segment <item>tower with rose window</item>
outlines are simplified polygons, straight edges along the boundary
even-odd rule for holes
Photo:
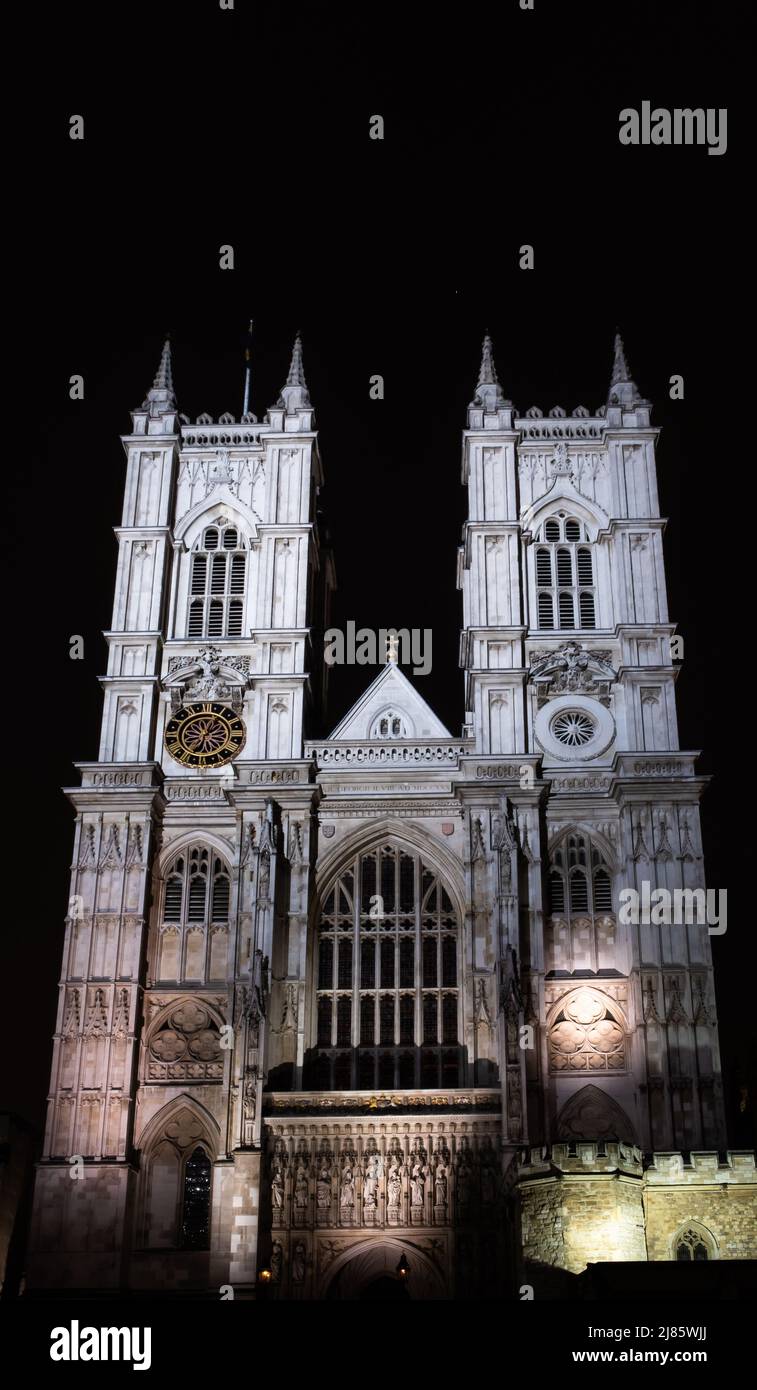
[[[127,475],[99,754],[67,792],[77,819],[45,1142],[35,1193],[29,1286],[220,1289],[255,1298],[263,1270],[277,1298],[356,1297],[388,1277],[405,1277],[412,1297],[447,1298],[503,1294],[546,1265],[575,1275],[592,1259],[698,1261],[749,1252],[744,1213],[754,1201],[754,1157],[717,1154],[725,1139],[708,923],[624,920],[623,890],[704,886],[695,755],[679,749],[655,459],[657,434],[616,339],[611,385],[601,408],[518,412],[501,390],[488,337],[463,437],[462,474],[469,507],[458,557],[465,712],[461,735],[449,732],[397,663],[397,643],[363,695],[326,736],[323,643],[336,576],[317,513],[322,465],[298,336],[283,391],[263,419],[178,415],[169,345],[125,443]],[[732,1201],[716,1212],[711,1194],[727,1185]]]

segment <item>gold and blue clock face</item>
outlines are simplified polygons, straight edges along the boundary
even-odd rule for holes
[[[219,767],[231,761],[241,750],[245,741],[245,728],[242,719],[228,706],[213,701],[182,706],[168,721],[165,731],[165,746],[172,757],[184,766],[203,769]]]

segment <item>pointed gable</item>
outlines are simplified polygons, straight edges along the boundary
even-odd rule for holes
[[[381,672],[329,736],[329,740],[403,739],[450,738],[450,733],[397,665],[389,663]],[[381,731],[381,722],[386,719],[386,731]]]

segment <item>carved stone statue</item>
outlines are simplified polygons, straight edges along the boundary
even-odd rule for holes
[[[422,1207],[424,1202],[425,1186],[425,1182],[428,1175],[428,1168],[420,1157],[413,1164],[411,1175],[411,1205],[414,1207]]]
[[[308,1184],[307,1171],[301,1163],[297,1170],[295,1185],[295,1206],[299,1209],[305,1208],[307,1204],[308,1194]]]
[[[256,1069],[248,1067],[245,1072],[242,1099],[243,1133],[243,1145],[250,1147],[254,1142],[257,1101],[257,1093],[258,1075]]]
[[[560,441],[555,446],[554,456],[549,465],[551,474],[556,477],[563,476],[570,476],[573,466],[568,455],[567,445],[564,441]],[[561,418],[566,413],[559,407],[554,407],[550,414],[554,418]]]
[[[244,1102],[243,1100],[245,1122],[250,1124],[254,1122],[256,1113],[257,1085],[255,1077],[248,1077],[245,1082],[244,1093]]]
[[[446,1206],[447,1202],[448,1184],[448,1168],[442,1158],[437,1164],[434,1180],[435,1188],[435,1202],[436,1206]]]
[[[477,1028],[484,1028],[491,1031],[492,1025],[486,982],[483,978],[478,978],[475,982],[474,1016]]]
[[[316,1199],[318,1208],[322,1210],[330,1208],[332,1199],[331,1188],[331,1175],[328,1166],[324,1163],[321,1167],[317,1181]]]
[[[306,1251],[304,1243],[299,1241],[295,1244],[292,1259],[292,1280],[295,1284],[304,1282],[306,1267]]]
[[[396,1159],[393,1159],[389,1169],[387,1189],[388,1195],[388,1207],[395,1210],[399,1205],[402,1188],[402,1184],[399,1166]]]
[[[253,1000],[260,1016],[265,1016],[265,1002],[268,959],[259,948],[254,951],[253,966]]]
[[[348,1215],[350,1211],[354,1208],[355,1196],[355,1182],[354,1173],[352,1167],[348,1164],[345,1168],[342,1175],[342,1183],[340,1204],[343,1211],[343,1215]]]
[[[364,1204],[367,1210],[375,1210],[378,1198],[379,1181],[383,1174],[383,1170],[379,1154],[373,1153],[368,1158],[364,1191]]]
[[[229,688],[220,675],[220,652],[216,647],[208,646],[200,651],[196,662],[200,669],[196,676],[188,681],[185,690],[185,696],[190,696],[193,700],[202,698],[220,700],[228,698],[230,694]]]
[[[273,1206],[278,1209],[283,1208],[284,1202],[284,1182],[281,1167],[277,1164],[273,1171],[271,1183],[272,1197]]]
[[[267,900],[268,898],[270,883],[270,855],[266,852],[260,854],[257,897],[261,900]]]
[[[276,1283],[280,1282],[283,1264],[283,1248],[279,1241],[274,1241],[272,1248],[270,1266],[271,1270],[272,1282]]]

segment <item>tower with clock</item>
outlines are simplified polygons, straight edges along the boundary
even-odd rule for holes
[[[502,393],[488,337],[462,443],[468,509],[457,573],[463,601],[464,730],[452,735],[400,667],[395,639],[376,678],[328,736],[322,735],[334,567],[316,504],[324,476],[298,336],[284,387],[263,420],[179,416],[167,343],[154,382],[125,437],[126,482],[98,757],[66,792],[75,813],[75,838],[43,1156],[36,1175],[28,1287],[259,1294],[262,1278],[278,1298],[363,1298],[397,1276],[413,1298],[497,1296],[556,1272],[569,1282],[593,1261],[697,1260],[754,1256],[755,1156],[723,1152],[723,1105],[698,803],[703,786],[692,753],[679,749],[651,406],[639,394],[618,337],[607,400],[597,409],[517,411]],[[623,914],[629,893],[646,903],[650,888],[684,896],[692,912],[682,919]]]
[[[169,343],[165,344],[155,380],[123,440],[127,469],[116,586],[98,761],[79,765],[82,786],[66,790],[76,813],[75,850],[43,1164],[37,1176],[35,1241],[41,1281],[89,1286],[122,1281],[128,1249],[143,1251],[147,1284],[173,1284],[203,1264],[203,1279],[228,1280],[231,1262],[245,1284],[255,1283],[266,1016],[288,1002],[295,1019],[304,1006],[281,983],[299,967],[274,932],[308,910],[308,880],[278,892],[282,851],[308,857],[313,794],[303,753],[303,721],[326,687],[322,637],[334,582],[331,556],[317,527],[316,501],[323,476],[298,336],[285,384],[265,420],[200,417],[193,425],[177,411]],[[222,1262],[206,1254],[211,1166]],[[267,1053],[289,1058],[286,1035],[271,1040]]]

